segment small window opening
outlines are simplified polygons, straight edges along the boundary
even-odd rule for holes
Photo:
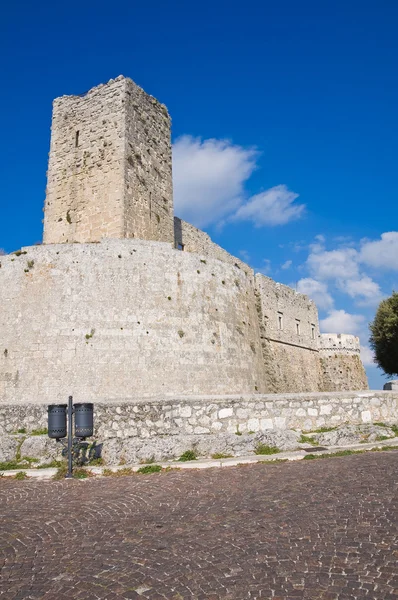
[[[313,324],[311,327],[311,335],[312,339],[315,339],[315,327]]]
[[[79,143],[79,130],[77,130],[75,134],[75,147],[78,147]]]
[[[296,334],[299,335],[300,335],[300,321],[298,320],[296,320]]]
[[[278,313],[278,326],[279,330],[282,330],[283,328],[283,315],[280,313]]]
[[[179,243],[178,242],[177,248],[178,250],[183,251],[184,251],[185,246],[183,245],[185,244]]]

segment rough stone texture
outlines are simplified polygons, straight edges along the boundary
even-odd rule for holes
[[[125,398],[135,395],[157,396],[171,393],[251,393],[262,388],[261,353],[254,297],[252,277],[241,269],[211,258],[204,264],[198,255],[178,251],[164,243],[130,240],[106,240],[98,244],[44,245],[23,249],[22,254],[2,257],[0,273],[1,336],[0,367],[0,401],[44,401],[52,403],[65,399],[72,393],[77,401]]]
[[[208,234],[177,217],[174,217],[174,228],[175,244],[176,248],[187,252],[191,252],[199,254],[205,257],[215,258],[222,261],[233,265],[240,268],[252,276],[254,275],[253,270],[244,262],[228,253],[226,250],[213,242]]]
[[[351,445],[363,442],[372,442],[377,441],[383,438],[394,438],[396,434],[391,428],[387,427],[379,426],[372,424],[366,424],[362,425],[346,425],[334,431],[325,432],[314,435],[313,438],[321,445],[331,446],[340,445]]]
[[[50,438],[46,435],[27,436],[22,443],[20,449],[20,453],[22,457],[24,456],[42,459],[42,462],[55,459],[60,459],[62,455],[62,448],[61,444]]]
[[[265,384],[267,391],[278,393],[288,392],[315,391],[322,389],[322,376],[320,368],[318,348],[319,332],[318,316],[316,305],[307,297],[284,285],[278,283],[258,273],[255,277],[258,317],[260,326]]]
[[[171,160],[170,121],[166,108],[130,80],[121,76],[103,85],[97,86],[81,96],[64,96],[54,100],[51,142],[45,210],[44,243],[51,243],[100,241],[103,237],[123,238],[127,237],[174,242]]]
[[[381,452],[356,456],[282,464],[260,464],[234,468],[184,471],[126,477],[53,482],[0,480],[1,530],[0,565],[2,569],[2,600],[18,600],[31,598],[96,600],[299,600],[396,600],[398,592],[397,564],[398,504],[396,485],[398,474],[398,452]]]
[[[256,452],[257,445],[262,444],[277,448],[282,451],[293,450],[298,448],[299,433],[289,430],[271,430],[250,434],[235,435],[237,433],[226,433],[203,435],[155,436],[150,438],[109,438],[102,444],[101,455],[106,464],[113,465],[125,462],[132,463],[178,459],[186,450],[194,450],[198,457],[210,457],[215,454],[233,455],[237,457]]]
[[[360,345],[359,338],[353,335],[341,334],[321,334],[319,341],[319,353],[323,384],[321,389],[325,391],[340,391],[345,389],[356,390],[360,390],[367,389],[368,385],[365,370],[361,361],[360,354]]]
[[[16,456],[17,451],[18,447],[18,439],[17,437],[1,434],[0,437],[0,462],[5,462],[12,461]]]
[[[240,454],[251,451],[260,438],[265,443],[284,449],[292,449],[297,441],[297,433],[288,430],[311,431],[326,425],[363,424],[378,422],[394,424],[398,422],[398,394],[390,392],[335,393],[235,396],[219,397],[215,396],[171,398],[161,400],[145,399],[95,402],[95,437],[98,443],[103,443],[104,456],[111,461],[119,461],[123,456],[131,461],[147,459],[154,455],[155,459],[177,457],[187,449],[194,448],[203,456],[218,452]],[[26,428],[27,436],[34,429],[45,427],[47,423],[46,405],[34,403],[23,404],[17,403],[0,406],[0,429],[7,435],[22,427]],[[363,435],[378,431],[377,435],[390,435],[388,428],[374,429],[370,428],[353,440],[361,441]],[[330,443],[341,433],[330,432]],[[55,442],[48,441],[48,448],[55,447]],[[358,430],[349,430],[352,436]],[[326,443],[323,438],[319,438],[320,443]]]

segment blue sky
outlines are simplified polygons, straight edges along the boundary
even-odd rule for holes
[[[319,305],[322,329],[360,335],[371,386],[379,389],[386,378],[373,366],[367,345],[368,325],[381,298],[398,288],[397,115],[398,3],[394,1],[310,0],[224,2],[203,0],[199,3],[178,1],[124,2],[33,2],[5,3],[0,24],[0,48],[2,59],[1,130],[0,160],[2,175],[0,246],[7,252],[41,240],[52,99],[58,95],[79,93],[123,73],[167,105],[173,120],[175,199],[176,213],[207,230],[214,240],[273,278],[310,294]]]

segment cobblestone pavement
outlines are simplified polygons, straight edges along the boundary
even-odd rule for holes
[[[0,480],[1,553],[1,599],[41,598],[62,600],[83,599],[149,599],[154,600],[281,599],[342,600],[354,599],[393,600],[398,598],[398,499],[397,495],[398,453],[393,451],[294,463],[262,464],[229,468],[57,482]]]

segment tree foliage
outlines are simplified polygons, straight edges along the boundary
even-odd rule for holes
[[[398,375],[398,292],[393,292],[392,296],[382,301],[379,306],[374,319],[370,326],[371,335],[370,340],[370,344],[375,354],[375,360],[379,367],[388,375]]]

